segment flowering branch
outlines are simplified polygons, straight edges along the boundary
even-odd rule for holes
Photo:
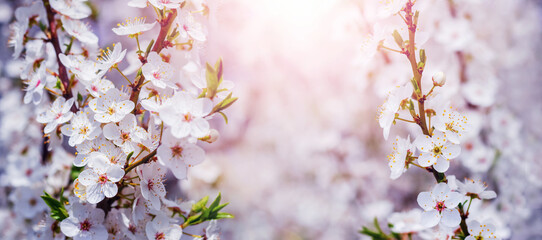
[[[152,51],[158,53],[165,47],[169,46],[171,44],[165,41],[165,40],[175,19],[177,15],[177,10],[172,8],[166,18],[159,20],[160,27],[160,31],[152,49]],[[136,104],[136,110],[137,108],[137,102],[139,95],[142,86],[145,81],[145,77],[138,71],[138,75],[131,86],[132,86],[132,92],[130,96],[130,100]],[[145,57],[140,60],[145,63],[148,56]]]
[[[444,73],[440,72],[433,75],[433,86],[428,93],[424,94],[421,81],[426,62],[425,49],[419,49],[419,62],[416,57],[416,45],[415,41],[419,12],[412,9],[415,1],[408,0],[398,13],[403,19],[408,28],[408,40],[404,41],[397,29],[392,34],[396,43],[401,49],[400,53],[406,55],[409,61],[413,75],[410,83],[399,87],[389,94],[386,104],[383,105],[379,114],[379,122],[384,131],[384,138],[388,137],[390,126],[398,120],[408,123],[413,122],[419,126],[424,135],[417,136],[414,142],[410,143],[410,137],[404,139],[397,137],[394,146],[394,152],[388,156],[392,179],[396,179],[412,165],[425,168],[429,172],[431,172],[437,183],[430,192],[422,192],[418,194],[417,201],[424,211],[420,220],[421,229],[439,225],[452,229],[459,229],[452,234],[446,236],[466,238],[470,235],[472,227],[467,226],[468,210],[464,211],[466,201],[462,204],[462,198],[470,197],[471,202],[474,195],[480,199],[489,199],[494,197],[495,193],[491,191],[484,192],[485,187],[476,182],[462,184],[452,180],[459,186],[459,193],[448,184],[448,178],[445,173],[449,167],[449,162],[460,154],[461,150],[459,145],[462,134],[468,131],[466,118],[450,107],[444,106],[439,106],[440,102],[434,100],[435,88],[444,86],[446,79]],[[361,233],[368,235],[376,239],[388,239],[387,235],[382,231],[375,219],[376,233],[364,227]],[[400,117],[400,110],[408,110],[414,121],[408,120]],[[476,237],[482,237],[495,236],[490,226],[485,234]],[[435,102],[430,109],[425,109],[425,102],[430,99]],[[412,100],[416,100],[418,104],[418,112],[415,111]],[[419,156],[415,157],[416,149],[419,151]],[[389,48],[382,48],[380,43],[378,47],[389,51]],[[405,18],[401,15],[401,11],[405,13]],[[417,160],[418,164],[414,164],[413,159]]]
[[[55,17],[55,13],[52,9],[49,0],[43,0],[43,4],[45,8],[47,14],[47,18],[49,25],[48,31],[49,33],[48,37],[52,44],[55,50],[58,66],[58,76],[63,86],[62,90],[62,94],[65,99],[69,99],[73,97],[70,86],[70,81],[67,72],[66,68],[62,62],[59,56],[63,53],[61,49],[57,33],[57,27]],[[77,110],[75,105],[71,108],[72,112],[76,112]]]

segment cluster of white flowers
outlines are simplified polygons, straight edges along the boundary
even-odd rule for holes
[[[201,202],[196,209],[190,202],[178,202],[167,199],[165,181],[169,169],[178,180],[186,179],[190,168],[203,162],[206,154],[200,145],[217,141],[218,133],[208,121],[216,116],[227,118],[222,111],[232,105],[237,99],[231,96],[232,83],[224,80],[222,60],[213,65],[202,63],[200,50],[206,40],[205,23],[209,8],[204,1],[129,1],[128,6],[153,10],[157,15],[150,24],[144,17],[129,19],[110,30],[121,39],[110,48],[98,49],[98,36],[91,31],[90,21],[84,20],[93,13],[93,4],[84,0],[45,0],[26,2],[16,10],[9,43],[14,49],[13,58],[25,57],[20,76],[25,87],[24,109],[32,109],[33,113],[26,113],[27,119],[19,119],[24,125],[33,126],[33,142],[15,139],[20,147],[11,149],[12,163],[2,178],[11,189],[9,195],[15,211],[28,227],[5,237],[17,238],[22,235],[42,239],[62,239],[66,236],[75,239],[156,239],[180,239],[186,227],[215,219],[228,218],[232,215],[217,212],[226,205],[219,205],[220,197],[208,208]],[[126,58],[135,58],[136,70],[124,73],[119,67],[125,65]],[[207,232],[198,238],[210,239],[217,238],[216,223],[212,222]],[[135,46],[135,50],[127,53],[121,41],[126,45]],[[160,31],[151,31],[158,25]],[[47,194],[39,198],[44,190]],[[140,41],[149,43],[141,46]],[[180,60],[175,55],[183,56]]]
[[[385,5],[395,10],[390,15],[400,15],[407,26],[408,36],[404,41],[400,32],[396,31],[392,35],[399,50],[395,50],[382,40],[377,47],[385,51],[394,51],[407,57],[412,67],[412,80],[405,85],[399,86],[390,93],[378,116],[380,125],[383,129],[384,138],[387,139],[391,126],[399,122],[404,122],[415,125],[419,128],[412,132],[415,138],[414,142],[410,142],[410,136],[406,139],[397,136],[393,151],[388,158],[392,179],[397,179],[411,167],[415,166],[425,170],[433,175],[437,183],[430,192],[422,192],[418,194],[417,201],[423,211],[420,215],[417,211],[415,217],[412,213],[390,217],[391,230],[410,238],[415,234],[423,232],[420,236],[426,239],[445,239],[463,237],[475,239],[481,237],[493,239],[499,239],[495,234],[495,228],[491,225],[481,224],[476,221],[467,222],[468,218],[473,217],[469,211],[473,200],[488,200],[496,197],[496,193],[492,191],[485,191],[486,187],[483,182],[468,180],[464,183],[456,182],[455,176],[445,176],[451,164],[461,153],[460,144],[465,141],[467,134],[473,130],[467,118],[452,107],[455,98],[449,99],[441,93],[439,88],[446,86],[446,75],[442,72],[436,72],[432,77],[432,88],[428,91],[423,88],[429,85],[422,81],[427,59],[425,51],[416,39],[418,32],[418,19],[420,12],[414,8],[415,1],[391,1]],[[369,229],[364,229],[363,233],[369,235],[374,234]],[[437,229],[429,229],[439,225]],[[401,7],[394,6],[401,3]]]

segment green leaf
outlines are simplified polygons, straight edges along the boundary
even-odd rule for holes
[[[221,113],[221,115],[224,119],[226,124],[228,124],[228,119],[226,115],[222,112],[218,112],[220,115]]]
[[[133,151],[129,153],[126,159],[126,160],[128,163],[130,159],[134,153],[134,151]]]
[[[79,174],[83,171],[84,167],[79,167],[72,165],[71,171],[70,174],[71,180],[73,181],[78,178]]]
[[[215,208],[220,204],[221,197],[221,193],[219,191],[219,193],[215,199],[211,204],[209,207],[209,209],[213,210]]]
[[[56,220],[61,221],[68,217],[69,216],[64,206],[60,201],[55,199],[46,192],[44,190],[44,195],[40,196],[49,207],[51,211],[51,217]]]
[[[206,196],[192,206],[192,212],[194,212],[198,213],[202,211],[205,207],[208,201],[209,197],[210,196]]]
[[[155,40],[153,39],[152,39],[148,46],[147,47],[147,48],[145,52],[145,56],[149,56],[148,55],[150,52],[154,44]],[[139,76],[139,73],[138,74]]]
[[[412,77],[411,82],[413,85],[414,91],[417,95],[421,95],[421,91],[415,79],[413,78]]]
[[[207,196],[203,198],[192,206],[192,213],[200,213],[195,215],[188,217],[183,225],[187,226],[194,225],[210,220],[216,219],[231,218],[235,217],[232,214],[223,212],[218,212],[228,205],[228,203],[220,204],[221,196],[220,192],[218,195],[208,207],[206,207],[209,197]]]
[[[221,212],[222,213],[218,213],[216,216],[216,219],[233,218],[234,218],[234,215],[233,215],[229,213]]]
[[[61,83],[62,84],[60,79],[61,78],[57,77],[57,81],[54,88],[61,89],[62,89]]]
[[[60,194],[60,201],[62,205],[65,205],[69,200],[65,197],[64,196],[64,187],[62,187]]]
[[[234,102],[238,100],[238,98],[237,97],[231,98],[232,94],[231,92],[227,97],[215,106],[212,111],[213,113],[215,112],[219,112],[227,108],[233,104]]]
[[[217,212],[219,211],[228,205],[230,203],[225,203],[220,205],[219,205],[213,209],[212,210],[213,212]]]

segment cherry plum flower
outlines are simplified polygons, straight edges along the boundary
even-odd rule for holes
[[[147,7],[148,1],[149,0],[129,0],[129,2],[127,4],[128,6],[133,7],[139,8],[143,8]]]
[[[30,77],[26,82],[27,86],[24,90],[26,91],[26,93],[23,100],[25,104],[29,104],[31,102],[36,105],[40,103],[42,99],[43,91],[44,88],[46,84],[46,73],[45,66],[43,63]]]
[[[95,78],[87,84],[86,85],[86,89],[90,95],[96,98],[98,98],[103,95],[110,89],[115,88],[114,84],[110,81],[104,78]]]
[[[113,49],[112,51],[109,47],[105,50],[101,50],[101,54],[98,58],[99,68],[103,70],[107,70],[111,68],[116,66],[118,63],[122,61],[126,54],[126,49],[122,50],[122,44],[119,42],[115,44],[113,44]]]
[[[17,215],[23,218],[27,219],[31,219],[44,212],[47,208],[47,207],[40,197],[42,193],[40,189],[27,187],[20,187],[15,189],[9,196],[10,201],[13,203],[13,209]]]
[[[95,139],[90,141],[85,141],[82,143],[75,146],[77,151],[76,156],[73,162],[74,166],[80,167],[84,166],[89,162],[89,158],[92,153],[95,152],[99,151],[107,142],[104,137],[99,137]]]
[[[163,8],[171,9],[175,9],[179,7],[180,5],[184,0],[148,0],[148,2],[158,9],[165,9]]]
[[[91,12],[92,12],[89,6],[88,6],[84,3],[88,0],[51,0],[50,3],[52,8],[59,12],[61,14],[69,17],[73,19],[81,19],[90,16]]]
[[[154,163],[150,163],[138,167],[137,172],[140,178],[141,193],[143,197],[148,201],[149,207],[158,210],[161,208],[161,203],[160,199],[166,196],[166,190],[163,183],[166,173],[166,169],[158,164]]]
[[[467,117],[463,116],[458,112],[453,110],[451,106],[449,107],[436,110],[436,115],[433,119],[433,126],[438,130],[442,132],[446,133],[447,140],[455,144],[459,144],[461,138],[465,132],[469,131],[469,126],[467,122]]]
[[[92,140],[98,137],[101,133],[101,129],[98,122],[96,122],[91,114],[89,114],[88,109],[84,109],[84,110],[77,113],[72,119],[69,124],[64,125],[61,129],[62,134],[70,137],[68,142],[70,146],[74,146],[81,143],[86,140]]]
[[[118,122],[120,121],[128,114],[133,110],[135,106],[133,102],[129,100],[127,95],[116,88],[111,88],[101,97],[90,100],[89,103],[90,109],[95,113],[94,118],[97,121],[101,123]]]
[[[393,153],[388,156],[388,165],[391,171],[390,178],[395,179],[399,178],[406,170],[408,166],[406,161],[408,156],[414,153],[415,147],[410,141],[410,137],[407,137],[407,139],[404,139],[398,136],[397,135],[396,141],[393,145]]]
[[[88,202],[94,204],[99,202],[106,197],[110,198],[116,196],[118,189],[116,184],[124,175],[124,171],[120,166],[116,165],[112,165],[108,164],[108,159],[104,158],[93,160],[93,168],[88,168],[81,172],[78,178],[80,183],[86,187],[86,197]]]
[[[102,77],[107,71],[100,71],[100,66],[96,62],[86,59],[82,56],[78,55],[69,55],[59,54],[58,56],[62,64],[72,72],[84,85],[88,85],[91,82]]]
[[[209,124],[205,118],[212,110],[212,101],[206,98],[196,98],[186,92],[177,92],[167,106],[162,107],[159,113],[160,117],[168,127],[169,126],[174,137],[179,138],[183,138],[189,136],[196,138],[202,138],[209,134],[210,128]]]
[[[378,16],[382,18],[385,18],[393,15],[399,13],[405,5],[407,1],[408,0],[387,0],[383,1],[383,6],[380,7],[380,11],[378,12]]]
[[[159,88],[164,88],[167,86],[175,89],[177,88],[173,82],[170,82],[174,72],[170,64],[163,61],[161,57],[155,52],[151,52],[148,57],[146,63],[141,67],[142,72],[146,79],[150,80],[152,84]]]
[[[195,21],[194,17],[189,13],[185,13],[187,14],[182,14],[180,15],[182,16],[177,18],[179,26],[180,34],[180,35],[183,39],[187,39],[189,38],[202,42],[206,41],[206,37],[204,32],[203,31],[202,26],[199,22]]]
[[[69,217],[65,219],[60,222],[60,229],[66,236],[71,237],[75,240],[94,240],[107,239],[108,234],[106,228],[103,224],[105,214],[102,209],[95,209],[90,205],[77,202],[73,203],[69,212]]]
[[[118,125],[114,123],[110,123],[104,126],[103,131],[104,136],[109,140],[113,141],[116,145],[122,148],[125,153],[129,153],[135,150],[138,144],[147,137],[147,132],[141,127],[137,125],[137,121],[135,115],[129,113],[124,119],[120,121]]]
[[[402,86],[399,86],[389,93],[387,101],[380,107],[378,117],[380,126],[383,128],[383,134],[385,139],[387,140],[391,126],[395,120],[396,114],[400,107],[401,102],[412,94],[412,87],[410,83]]]
[[[88,25],[78,20],[75,20],[64,17],[61,18],[61,19],[63,26],[67,33],[84,43],[94,45],[98,43],[98,37],[88,29]]]
[[[75,100],[72,98],[66,101],[64,97],[59,97],[53,102],[52,106],[37,116],[36,121],[41,123],[46,124],[44,131],[45,134],[49,133],[56,129],[58,125],[68,122],[73,116],[73,114],[70,110]]]
[[[115,34],[120,35],[127,35],[132,36],[141,34],[143,32],[150,30],[155,26],[157,22],[156,21],[152,23],[145,23],[146,18],[142,17],[138,18],[137,17],[132,20],[131,19],[127,19],[125,23],[120,23],[114,28],[112,30]]]
[[[448,170],[450,164],[449,161],[455,158],[460,154],[461,150],[460,146],[447,142],[447,135],[439,131],[435,131],[432,137],[425,135],[417,137],[414,144],[421,152],[418,158],[418,163],[423,167],[428,167],[433,165],[435,169],[439,172],[444,172]]]
[[[499,240],[501,239],[497,237],[496,233],[496,229],[494,225],[490,224],[483,224],[475,220],[473,220],[467,224],[468,226],[468,230],[470,234],[471,235],[467,236],[465,240],[477,240],[482,239],[495,240]]]
[[[393,232],[402,233],[412,233],[421,231],[426,228],[421,224],[421,219],[422,211],[419,209],[413,209],[406,212],[395,213],[391,214],[389,218],[388,217],[388,222],[393,225],[392,230]]]
[[[418,195],[417,200],[418,204],[424,211],[421,218],[421,223],[426,227],[432,227],[438,224],[439,222],[446,227],[452,228],[458,226],[461,220],[459,212],[456,208],[462,198],[462,194],[451,191],[450,187],[445,183],[439,183],[433,187],[432,191],[428,192],[422,192]]]
[[[150,222],[147,223],[145,228],[146,234],[148,239],[173,240],[177,240],[181,238],[183,231],[179,224],[175,224],[171,223],[169,218],[161,214],[156,217]]]
[[[486,190],[487,186],[486,184],[479,180],[476,181],[471,179],[465,179],[464,183],[457,181],[456,182],[458,186],[458,191],[464,195],[468,197],[470,197],[480,199],[492,199],[496,197],[497,196],[495,192],[494,191]]]
[[[157,155],[159,162],[163,165],[168,167],[172,171],[176,178],[181,179],[185,179],[187,175],[187,171],[188,167],[194,166],[200,163],[204,160],[205,156],[205,152],[198,146],[190,142],[185,139],[179,139],[170,134],[165,132],[162,139],[162,145],[159,146],[157,150]]]

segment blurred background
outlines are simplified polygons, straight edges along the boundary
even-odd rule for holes
[[[390,140],[385,141],[376,118],[378,106],[384,103],[387,94],[394,86],[408,82],[412,74],[406,56],[387,51],[376,51],[375,38],[385,36],[384,46],[396,47],[390,33],[395,29],[406,33],[399,16],[386,16],[382,1],[341,0],[209,0],[208,41],[201,49],[202,61],[213,63],[221,56],[225,62],[225,79],[235,82],[234,95],[240,98],[227,112],[229,124],[218,118],[213,120],[221,133],[218,142],[207,148],[207,161],[189,170],[189,180],[179,182],[170,177],[168,198],[196,199],[221,192],[224,200],[231,203],[226,209],[235,215],[236,219],[221,221],[222,239],[364,239],[357,231],[377,217],[383,224],[391,213],[417,208],[416,197],[419,192],[429,190],[435,182],[431,175],[418,169],[412,169],[395,181],[390,180],[386,155],[391,153],[392,140],[397,135],[405,136],[415,131],[401,122],[391,128]],[[481,220],[490,219],[497,223],[500,236],[509,239],[542,239],[542,181],[541,145],[542,93],[541,0],[417,0],[416,7],[420,12],[418,46],[426,49],[428,61],[424,74],[424,89],[430,88],[432,74],[442,70],[447,75],[447,84],[438,91],[451,101],[453,106],[468,117],[474,127],[462,144],[462,155],[452,163],[450,172],[462,181],[466,177],[483,179],[498,195],[496,200],[473,207]],[[10,93],[13,80],[17,78],[21,63],[10,59],[12,51],[4,43],[0,48],[1,70],[0,117],[0,150],[6,153],[12,132],[25,132],[26,123],[12,123],[17,116]],[[153,13],[127,7],[125,1],[92,1],[99,14],[90,26],[100,39],[100,47],[119,41],[110,29],[127,17],[146,15],[153,19]],[[0,1],[1,41],[7,41],[13,9],[25,1]],[[4,195],[0,203],[7,205]],[[126,47],[135,45],[127,40]]]

